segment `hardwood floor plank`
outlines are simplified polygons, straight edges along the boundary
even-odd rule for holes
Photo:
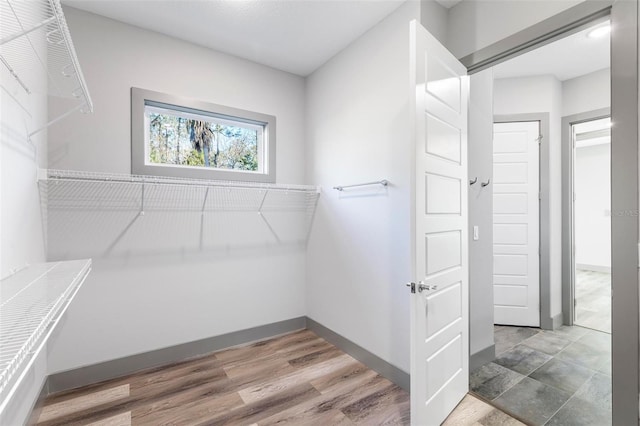
[[[267,378],[279,374],[284,370],[289,371],[294,371],[286,360],[282,359],[266,359],[258,358],[253,362],[240,365],[236,365],[232,367],[222,367],[229,378],[239,380],[244,377]]]
[[[147,383],[162,380],[163,377],[169,377],[172,375],[178,377],[189,374],[189,371],[198,371],[204,368],[205,365],[214,365],[219,364],[217,360],[210,355],[208,356],[194,358],[163,366],[143,370],[130,375],[108,380],[83,387],[61,392],[51,395],[47,399],[48,403],[53,404],[75,398],[82,395],[107,389],[126,384],[130,384],[131,389],[143,386]]]
[[[146,370],[124,377],[51,396],[46,401],[37,426],[82,426],[231,425],[304,425],[339,426],[393,424],[409,424],[409,394],[308,330],[304,330],[163,367]],[[454,423],[458,426],[468,426],[480,421],[472,415],[467,423]]]
[[[146,426],[154,426],[162,424],[181,425],[186,425],[193,424],[194,419],[203,420],[207,420],[232,411],[245,405],[244,403],[236,392],[219,395],[215,393],[207,395],[181,394],[175,398],[164,400],[154,404],[148,404],[133,412],[133,421],[135,425]]]
[[[259,422],[257,426],[285,425],[320,425],[343,426],[355,425],[352,421],[339,410],[328,410],[330,411],[319,412],[315,412],[313,416],[306,412],[300,413],[295,412],[291,415],[287,416],[273,416]],[[286,412],[292,411],[291,409]]]
[[[356,362],[353,358],[345,354],[340,355],[340,356],[309,366],[290,374],[288,374],[266,383],[262,383],[239,391],[239,394],[246,403],[251,403],[286,390],[298,383],[311,381],[324,375],[337,368]]]
[[[232,362],[237,363],[246,360],[252,360],[287,348],[288,347],[312,340],[317,340],[318,336],[306,330],[298,331],[274,338],[235,347],[219,351],[215,353],[215,357],[226,365],[225,362]]]
[[[494,408],[488,404],[471,395],[466,395],[456,408],[456,409],[445,421],[442,426],[455,426],[463,424],[471,425],[488,415]]]
[[[323,424],[322,420],[327,412],[335,412],[341,409],[368,395],[376,392],[389,386],[389,382],[371,370],[366,370],[359,375],[350,377],[345,383],[338,383],[331,387],[326,389],[319,396],[278,413],[258,423],[261,424]],[[351,424],[351,421],[341,420],[342,423]]]
[[[213,392],[227,389],[231,384],[222,369],[218,367],[211,370],[200,371],[176,378],[167,384],[159,379],[146,386],[136,386],[136,389],[132,389],[129,398],[115,401],[97,406],[91,409],[79,410],[65,417],[56,418],[55,421],[47,421],[39,418],[38,426],[51,426],[72,424],[76,422],[85,423],[102,419],[115,412],[132,411],[144,405],[153,403],[192,390],[207,395]]]
[[[283,360],[287,361],[299,357],[315,352],[319,350],[333,347],[332,345],[320,338],[310,339],[306,338],[291,347],[280,348],[276,350],[272,347],[268,348],[261,348],[261,355],[252,357],[247,354],[241,354],[242,356],[237,359],[228,358],[221,360],[222,366],[226,369],[233,369],[256,365],[259,361],[266,362],[277,360]]]
[[[338,368],[321,377],[310,381],[311,384],[323,394],[328,389],[334,388],[336,386],[344,385],[348,387],[354,378],[357,378],[364,374],[370,374],[372,378],[377,375],[377,373],[369,369],[363,364],[357,361],[341,368]]]
[[[318,339],[305,341],[287,348],[281,349],[275,352],[276,355],[289,361],[296,358],[302,357],[309,354],[322,350],[336,347],[334,346],[323,339],[317,338]]]
[[[75,412],[82,411],[111,402],[122,400],[130,396],[130,384],[125,384],[120,386],[104,390],[87,395],[80,396],[60,402],[47,405],[43,407],[39,418],[39,422],[45,422],[70,415]]]
[[[115,416],[102,420],[85,425],[87,426],[131,426],[132,424],[131,412],[126,412]]]
[[[197,423],[202,426],[207,425],[245,425],[258,422],[271,416],[276,413],[297,405],[320,394],[319,392],[308,383],[302,383],[256,401],[252,403],[245,403],[243,406],[219,416]]]
[[[409,394],[396,385],[391,384],[385,388],[365,397],[342,409],[342,412],[356,424],[374,424],[378,425],[389,424],[409,424],[410,420],[409,415]]]
[[[343,352],[333,346],[330,346],[325,348],[317,350],[295,358],[290,359],[288,362],[292,367],[298,368],[302,368],[334,358],[339,356],[343,354]]]

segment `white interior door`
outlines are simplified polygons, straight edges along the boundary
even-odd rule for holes
[[[414,136],[415,141],[414,204],[412,223],[414,292],[411,296],[411,416],[413,425],[440,425],[468,391],[468,315],[467,164],[467,116],[468,80],[465,67],[419,24],[413,21],[411,25],[412,78],[412,95],[415,99],[412,117],[415,123]]]
[[[524,122],[494,123],[494,153],[493,178],[493,192],[494,200],[493,215],[494,273],[493,277],[494,293],[494,322],[497,324],[538,327],[540,322],[539,243],[539,147],[540,133],[538,121]]]

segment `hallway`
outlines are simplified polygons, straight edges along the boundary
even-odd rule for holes
[[[603,426],[611,424],[611,338],[609,334],[581,327],[563,327],[554,331],[544,331],[536,328],[495,326],[496,359],[471,373],[470,386],[472,392],[508,413],[532,425]]]
[[[575,284],[576,303],[575,314],[575,324],[581,326],[608,333],[611,333],[611,274],[609,273],[584,270],[576,269]]]

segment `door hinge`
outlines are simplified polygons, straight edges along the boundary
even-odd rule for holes
[[[539,191],[538,196],[539,200],[543,199],[542,198],[542,193],[540,192]]]
[[[543,135],[539,135],[539,137],[537,139],[538,144],[541,145],[543,137]]]

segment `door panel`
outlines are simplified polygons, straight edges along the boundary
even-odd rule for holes
[[[465,68],[434,38],[420,25],[413,21],[411,25],[412,93],[415,104],[411,112],[414,125],[415,161],[413,175],[412,260],[413,266],[412,279],[426,288],[422,291],[418,290],[411,296],[411,406],[412,425],[440,425],[468,391],[468,251],[467,222],[467,153],[466,140],[468,81]]]
[[[539,301],[539,165],[539,122],[526,122],[494,123],[494,165],[493,170],[494,200],[493,228],[494,236],[494,319],[496,324],[527,326],[540,326]]]

